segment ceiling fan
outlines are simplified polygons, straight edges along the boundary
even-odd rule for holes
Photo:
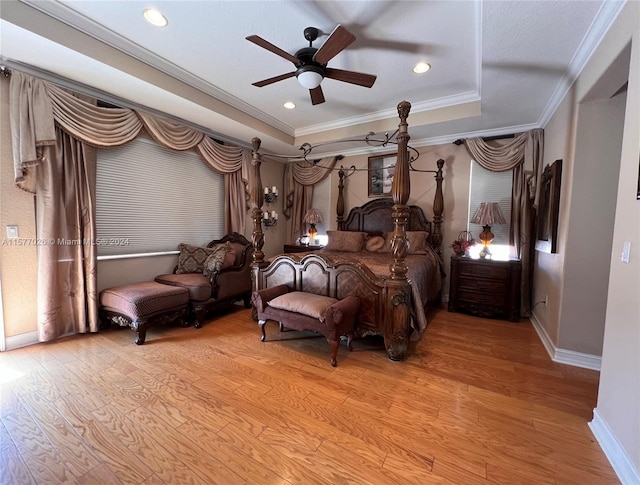
[[[299,49],[294,56],[256,35],[245,37],[251,42],[293,63],[297,67],[295,71],[252,83],[255,87],[263,87],[295,76],[303,87],[309,89],[312,105],[320,104],[326,102],[320,84],[324,78],[328,78],[369,88],[373,86],[377,76],[368,74],[338,69],[328,68],[327,63],[338,54],[355,41],[355,36],[339,24],[319,49],[311,45],[318,38],[319,30],[313,27],[307,27],[304,31],[304,38],[309,41],[309,46]]]

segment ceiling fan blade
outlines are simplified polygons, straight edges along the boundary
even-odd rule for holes
[[[312,105],[315,105],[320,104],[325,102],[325,100],[323,92],[321,86],[308,90],[310,91],[311,101],[312,101]]]
[[[281,74],[278,76],[271,77],[268,79],[263,79],[262,81],[258,81],[254,83],[250,83],[254,86],[261,88],[270,84],[276,83],[284,79],[288,79],[296,75],[295,71],[289,72],[285,74]]]
[[[338,25],[323,44],[314,55],[313,60],[320,64],[327,64],[331,59],[355,41],[355,36],[346,29],[340,25]]]
[[[276,46],[256,35],[252,35],[245,38],[247,40],[287,60],[288,60],[296,65],[300,63],[299,59]]]
[[[295,76],[296,72],[294,72],[296,71],[284,74],[252,83],[252,85],[256,86],[257,87],[263,87],[282,80]]]
[[[377,76],[368,74],[338,69],[326,68],[325,71],[325,77],[328,78],[361,86],[371,88],[376,80]]]

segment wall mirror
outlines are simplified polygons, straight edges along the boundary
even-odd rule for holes
[[[540,184],[540,197],[538,211],[536,233],[536,250],[551,253],[557,253],[557,237],[560,197],[561,178],[562,170],[562,160],[556,160],[554,163],[545,167],[542,176]]]

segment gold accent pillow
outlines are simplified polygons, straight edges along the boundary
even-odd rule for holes
[[[221,244],[217,244],[212,247],[213,252],[207,257],[204,263],[204,267],[202,272],[204,276],[208,277],[217,272],[233,265],[235,261],[236,252],[233,246],[228,242]]]
[[[376,252],[380,251],[383,247],[385,243],[384,237],[380,236],[372,236],[367,239],[365,245],[365,250],[372,252]]]
[[[426,254],[427,238],[428,240],[429,233],[425,231],[407,231],[407,236],[409,244],[408,254]]]
[[[366,232],[350,231],[333,231],[327,231],[328,241],[325,247],[326,250],[353,252],[357,252],[362,250],[365,242]]]

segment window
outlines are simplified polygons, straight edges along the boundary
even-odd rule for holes
[[[184,242],[196,245],[204,245],[213,239],[222,237],[224,230],[224,176],[214,171],[192,150],[181,152],[168,149],[147,138],[139,136],[134,141],[117,148],[97,151],[96,218],[98,245],[98,256],[121,255],[177,251],[179,243]]]
[[[497,202],[507,223],[491,226],[491,231],[495,236],[490,246],[492,256],[501,259],[509,257],[509,240],[513,175],[513,171],[493,172],[482,167],[476,162],[472,160],[470,174],[470,187],[468,217],[469,222],[482,202]],[[468,231],[472,233],[475,240],[479,244],[479,235],[483,229],[481,225],[468,223]],[[475,256],[474,252],[479,252],[481,246],[477,243],[470,253]]]

